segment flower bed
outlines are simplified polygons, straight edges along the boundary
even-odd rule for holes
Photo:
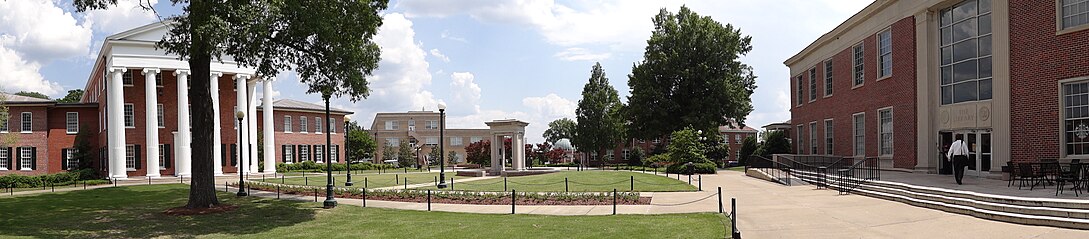
[[[516,205],[613,205],[613,192],[517,192],[516,199]],[[437,191],[431,191],[431,203],[466,204],[495,205],[509,205],[511,201],[511,193],[507,192]],[[428,190],[373,190],[367,189],[366,194],[367,200],[374,200],[412,202],[422,203],[427,201]],[[325,187],[288,185],[260,182],[246,182],[247,186],[253,189],[267,191],[279,191],[279,193],[309,196],[319,195],[324,196]],[[623,205],[645,205],[650,203],[650,197],[641,197],[638,192],[616,192],[616,204]],[[334,194],[341,198],[363,198],[363,189],[341,188],[334,188]],[[230,184],[237,186],[237,182]]]

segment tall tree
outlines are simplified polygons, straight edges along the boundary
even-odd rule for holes
[[[554,143],[558,140],[563,138],[567,138],[569,139],[573,138],[577,125],[575,121],[568,118],[562,118],[553,121],[548,124],[549,128],[544,131],[543,136],[548,143]]]
[[[680,130],[676,131],[671,134],[670,142],[668,146],[668,152],[674,165],[689,163],[710,163],[711,161],[707,159],[704,153],[703,147],[700,145],[697,132],[691,128],[687,127]]]
[[[57,102],[62,103],[76,103],[80,102],[81,98],[82,97],[84,93],[83,89],[75,89],[73,90],[69,90],[67,94],[64,98],[58,99]]]
[[[171,17],[163,23],[172,27],[156,46],[187,61],[192,74],[190,91],[193,125],[211,125],[213,116],[210,89],[210,60],[229,56],[241,66],[255,68],[258,76],[270,77],[293,67],[302,82],[310,86],[306,93],[321,93],[324,98],[346,96],[354,102],[369,95],[367,76],[378,67],[380,48],[371,41],[383,21],[379,13],[387,7],[388,0],[368,0],[350,1],[328,0],[293,1],[265,0],[231,1],[195,0],[171,0],[174,5],[187,4],[180,15]],[[187,208],[208,208],[219,204],[214,188],[212,144],[212,127],[193,127],[192,180]],[[73,3],[78,11],[105,9],[116,4],[118,0],[74,0]],[[140,4],[145,8],[151,8],[150,4]]]
[[[28,91],[21,91],[14,94],[15,95],[24,96],[29,97],[43,99],[47,100],[51,99],[48,96],[38,92]]]
[[[491,158],[491,145],[490,141],[483,140],[481,141],[473,142],[465,147],[466,153],[466,159],[468,163],[477,164],[481,165],[483,167],[489,165]]]
[[[347,126],[349,131],[348,134],[347,144],[348,150],[348,158],[354,160],[358,160],[366,158],[374,158],[374,153],[377,148],[377,144],[370,134],[366,131],[355,121],[350,121]]]
[[[573,144],[580,149],[589,150],[597,150],[594,152],[601,152],[608,148],[613,148],[622,135],[622,122],[619,113],[622,106],[617,91],[610,85],[603,69],[598,62],[592,68],[590,80],[584,87],[582,93],[582,98],[579,102],[576,112],[578,122],[573,139]],[[592,154],[599,157],[602,153]]]
[[[431,150],[428,155],[428,164],[438,164],[439,161],[442,156],[442,152],[440,151],[439,150],[437,146],[431,148]]]
[[[628,83],[631,90],[626,117],[632,121],[630,131],[636,138],[649,139],[691,126],[697,129],[705,129],[730,124],[729,119],[737,119],[738,124],[743,124],[745,117],[752,111],[751,96],[756,86],[751,67],[740,62],[739,58],[751,51],[750,38],[729,24],[724,25],[706,16],[701,16],[682,5],[677,15],[663,9],[652,19],[655,27],[645,49],[644,60],[634,65]]]
[[[383,162],[379,162],[383,164],[385,160],[389,160],[396,159],[397,157],[397,152],[395,148],[392,144],[392,143],[387,142],[387,143],[383,145],[382,158]]]
[[[739,165],[743,166],[747,165],[747,161],[750,156],[757,150],[758,146],[756,138],[752,136],[748,136],[743,140],[741,148],[739,149],[738,156],[739,156],[738,163]]]
[[[0,90],[0,125],[10,127],[8,124],[10,119],[9,109],[6,104],[7,100],[7,94]],[[16,138],[16,134],[0,134],[0,147],[9,146],[14,145]]]
[[[399,145],[397,155],[399,167],[407,167],[411,166],[416,163],[417,157],[416,159],[415,151],[414,147],[411,146],[407,140],[402,140]]]

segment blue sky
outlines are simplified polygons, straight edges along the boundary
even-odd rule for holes
[[[483,122],[497,119],[514,118],[530,122],[526,138],[533,143],[540,142],[548,121],[564,117],[573,118],[582,87],[588,81],[591,65],[601,62],[611,83],[625,101],[629,92],[627,77],[633,64],[641,60],[645,43],[653,27],[651,19],[662,7],[674,13],[683,5],[725,24],[731,24],[753,38],[753,49],[742,61],[754,67],[758,87],[753,97],[755,111],[748,117],[747,124],[755,127],[789,119],[789,72],[782,62],[871,2],[867,0],[766,0],[666,1],[583,0],[565,1],[541,0],[507,1],[472,0],[453,1],[393,0],[384,15],[384,24],[375,40],[383,49],[383,59],[371,82],[372,96],[360,102],[337,100],[332,105],[357,112],[353,119],[369,126],[376,112],[399,112],[424,109],[433,110],[439,101],[449,104],[449,128],[484,128]],[[0,0],[0,87],[5,91],[33,90],[62,98],[66,91],[83,87],[104,37],[158,20],[155,15],[138,7],[135,0],[119,0],[119,5],[105,11],[76,14],[69,0]],[[292,71],[287,71],[275,77],[273,96],[319,103],[319,96],[305,94]],[[170,5],[168,0],[142,0],[152,3],[161,17],[177,14],[180,8]]]

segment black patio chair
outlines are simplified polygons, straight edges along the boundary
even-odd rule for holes
[[[1080,184],[1082,176],[1082,165],[1079,163],[1072,163],[1069,167],[1069,171],[1060,171],[1056,178],[1057,187],[1056,190],[1056,197],[1065,190],[1064,186],[1068,183],[1073,184],[1073,189],[1075,193],[1075,196],[1079,196]],[[1055,165],[1059,165],[1056,162]]]
[[[1009,161],[1007,164],[1007,168],[1009,168],[1010,172],[1009,171],[1008,187],[1011,187],[1016,180],[1019,184],[1019,189],[1024,185],[1024,181],[1027,176],[1022,169],[1022,164]]]

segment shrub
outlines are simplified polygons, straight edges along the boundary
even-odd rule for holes
[[[81,170],[50,174],[28,176],[26,175],[8,175],[0,176],[0,187],[30,188],[41,187],[52,185],[60,186],[61,185],[68,185],[79,182],[82,180],[96,179],[98,173],[91,169],[81,169]]]
[[[644,159],[643,165],[645,165],[657,168],[657,167],[661,167],[671,165],[671,156],[667,153],[661,153],[663,154],[658,154]]]
[[[674,164],[667,167],[666,171],[670,173],[683,174],[714,174],[716,171],[716,164],[711,162],[706,162],[702,163],[694,163],[691,168],[687,167],[686,164]]]
[[[327,169],[327,165],[315,163],[312,161],[303,161],[305,162],[292,164],[278,163],[276,167],[278,172],[301,172],[324,171]],[[351,163],[351,170],[367,170],[388,169],[393,168],[391,165],[383,164],[359,163]],[[347,169],[346,164],[334,163],[332,167],[334,171],[343,171]]]
[[[791,149],[791,145],[789,141],[785,132],[780,130],[776,130],[765,133],[765,140],[760,145],[754,154],[759,155],[766,157],[769,157],[774,154],[786,154],[790,153]]]
[[[574,163],[554,163],[552,164],[545,164],[545,166],[550,167],[576,167],[578,166]]]

